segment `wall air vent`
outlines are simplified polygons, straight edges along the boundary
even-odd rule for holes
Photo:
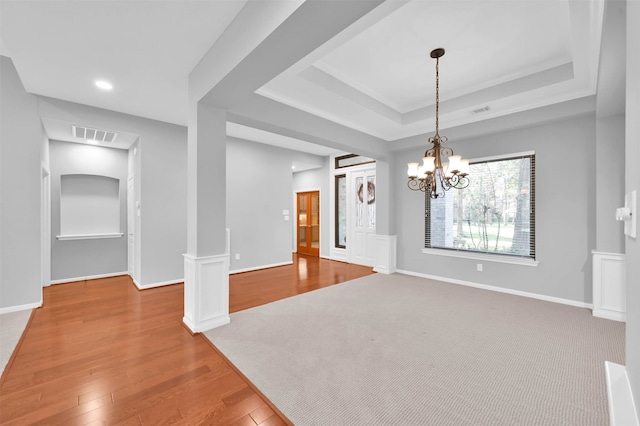
[[[491,108],[489,106],[485,106],[480,108],[470,111],[474,114],[482,113],[490,110]]]
[[[117,136],[117,133],[110,131],[96,129],[73,125],[72,128],[73,135],[78,138],[83,139],[94,142],[104,142],[109,143],[114,142]]]

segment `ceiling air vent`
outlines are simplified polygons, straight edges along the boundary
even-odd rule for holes
[[[474,110],[472,110],[472,113],[475,114],[482,113],[490,110],[490,108],[489,106],[485,106]]]
[[[73,135],[78,138],[84,139],[89,141],[104,142],[109,143],[114,142],[117,136],[117,133],[110,131],[96,129],[79,126],[72,126]]]

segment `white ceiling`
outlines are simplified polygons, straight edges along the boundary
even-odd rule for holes
[[[605,3],[601,0],[389,0],[305,56],[255,91],[262,97],[389,142],[433,131],[434,123],[435,61],[428,56],[431,49],[444,46],[446,53],[440,61],[440,128],[452,127],[593,95],[596,89]],[[40,1],[0,0],[0,54],[11,56],[27,92],[182,125],[187,125],[189,73],[239,16],[247,0],[173,1]],[[252,125],[229,123],[227,132],[232,136],[324,155],[337,151],[335,147],[314,147],[314,140]],[[97,77],[112,81],[115,90],[105,93],[92,84]],[[264,0],[263,7],[289,2],[293,12],[300,0]],[[485,112],[473,114],[472,110],[489,107]],[[52,123],[45,120],[45,127],[49,133]]]

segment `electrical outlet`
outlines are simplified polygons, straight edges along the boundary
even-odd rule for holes
[[[237,253],[235,255],[235,260],[240,260],[240,255],[241,254]]]
[[[480,263],[478,263],[477,266],[477,270],[478,272],[482,272],[483,270],[483,265]]]

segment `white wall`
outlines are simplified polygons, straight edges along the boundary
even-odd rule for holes
[[[58,141],[50,141],[51,200],[52,281],[66,280],[71,281],[78,278],[123,273],[127,272],[126,212],[127,170],[128,163],[127,151],[105,147]],[[59,240],[55,237],[65,232],[61,227],[61,180],[63,175],[78,175],[76,174],[104,176],[118,180],[119,190],[119,231],[125,235],[119,238],[76,240]]]
[[[640,1],[627,1],[627,32],[626,109],[625,188],[626,193],[635,190],[640,192],[640,169],[637,164],[640,157],[640,84],[640,33]],[[627,305],[626,354],[627,370],[635,402],[636,410],[640,412],[640,237],[635,238],[625,237],[626,261],[626,275],[627,279],[626,294]]]
[[[0,312],[22,308],[36,307],[42,304],[40,232],[41,228],[40,213],[41,161],[46,152],[42,147],[44,137],[37,109],[37,100],[35,96],[26,93],[10,58],[0,56],[0,191]]]
[[[406,163],[420,157],[424,150],[414,149],[396,152],[391,185],[396,192],[396,227],[398,238],[398,269],[544,295],[579,302],[590,303],[592,299],[591,282],[591,250],[595,248],[595,177],[593,172],[595,163],[595,115],[465,140],[450,139],[450,145],[455,152],[471,159],[533,150],[536,154],[536,256],[540,264],[536,267],[489,262],[483,262],[483,272],[476,272],[476,260],[424,254],[420,251],[424,246],[424,194],[409,190],[406,185]]]

